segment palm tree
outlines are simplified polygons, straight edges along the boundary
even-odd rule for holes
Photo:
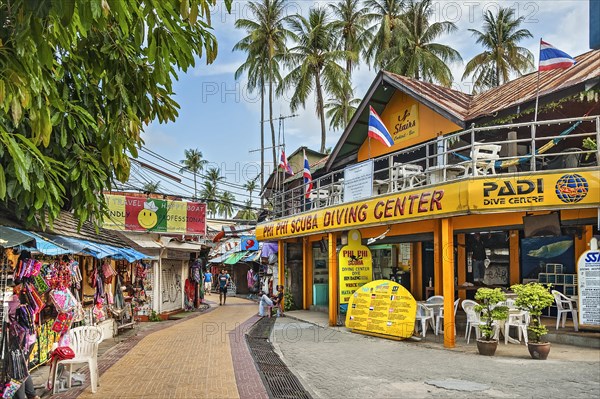
[[[246,200],[245,203],[243,210],[239,213],[239,217],[244,220],[254,220],[257,218],[254,210],[252,210],[252,204],[251,200]]]
[[[158,181],[155,183],[151,181],[146,183],[143,186],[143,191],[147,193],[157,193],[160,185],[160,181]]]
[[[348,80],[352,82],[352,72],[359,60],[360,54],[364,53],[370,40],[370,34],[366,27],[367,23],[367,9],[362,7],[358,0],[343,0],[335,4],[330,4],[335,20],[331,23],[334,34],[337,38],[337,49],[345,50],[347,53],[346,60],[346,72],[348,76]],[[339,109],[335,112],[337,117],[335,123],[332,118],[329,126],[335,129],[340,128],[345,128],[355,110],[351,107],[353,93],[350,86],[350,90],[343,95],[338,101],[340,105]],[[328,111],[327,116],[330,116]]]
[[[325,106],[326,111],[326,115],[330,120],[330,128],[334,130],[340,129],[344,129],[354,114],[361,101],[362,100],[354,98],[347,102],[345,97],[337,97],[335,98],[330,98]]]
[[[197,197],[197,173],[203,170],[204,166],[208,161],[203,159],[202,152],[197,149],[186,149],[184,152],[185,159],[179,162],[184,165],[180,170],[179,173],[184,173],[182,172],[187,171],[193,174],[194,186],[194,197]]]
[[[335,37],[332,27],[328,22],[326,10],[322,8],[312,8],[307,19],[300,15],[294,15],[288,18],[291,31],[295,34],[295,46],[289,50],[285,57],[286,64],[291,70],[281,83],[277,91],[282,92],[288,89],[295,88],[289,104],[292,112],[296,111],[300,106],[304,107],[309,94],[314,91],[316,98],[316,112],[321,124],[321,153],[325,150],[326,133],[324,107],[324,92],[329,95],[338,95],[348,92],[350,85],[345,70],[337,63],[347,58],[349,52],[334,49]]]
[[[235,198],[233,194],[225,190],[219,197],[219,202],[217,208],[219,214],[223,215],[226,219],[232,217],[234,210],[233,202]]]
[[[203,181],[203,187],[200,194],[202,198],[206,201],[207,205],[207,210],[210,217],[214,217],[217,212],[217,190],[216,185],[209,181]]]
[[[217,188],[218,183],[225,180],[225,179],[221,174],[220,168],[216,167],[212,167],[207,170],[206,174],[205,179],[210,182]]]
[[[449,46],[432,42],[441,35],[454,32],[458,29],[454,23],[445,21],[429,23],[434,13],[431,0],[414,1],[410,0],[405,13],[399,19],[400,23],[396,27],[398,35],[394,46],[382,52],[382,58],[386,60],[385,69],[415,79],[438,83],[447,87],[451,85],[453,78],[448,63],[462,61],[460,54]]]
[[[245,29],[248,35],[239,42],[234,48],[248,52],[248,57],[254,63],[260,63],[255,72],[262,74],[262,84],[268,85],[269,95],[269,119],[271,129],[273,164],[277,164],[276,159],[275,132],[273,114],[273,87],[281,81],[281,77],[279,69],[279,56],[286,52],[286,40],[291,34],[284,26],[285,12],[285,0],[262,0],[258,2],[250,2],[248,5],[254,19],[237,19],[235,26],[239,29]]]
[[[250,205],[252,205],[252,194],[256,189],[256,179],[252,179],[254,180],[248,180],[243,186],[244,189],[249,192],[249,197]]]
[[[385,63],[382,54],[392,46],[394,37],[397,33],[396,28],[399,25],[403,7],[404,0],[366,0],[364,7],[372,11],[367,16],[367,20],[374,24],[368,29],[371,36],[371,40],[365,51],[365,57],[368,63],[378,68],[382,67]]]
[[[524,16],[515,19],[513,10],[509,8],[500,8],[496,16],[489,10],[484,17],[483,32],[473,29],[469,29],[475,38],[477,43],[483,45],[484,51],[473,57],[467,64],[462,78],[463,80],[472,75],[475,80],[472,92],[476,92],[501,85],[509,81],[512,73],[520,76],[534,68],[534,58],[532,53],[526,48],[518,46],[518,43],[524,39],[533,37],[528,29],[519,29],[524,20]]]

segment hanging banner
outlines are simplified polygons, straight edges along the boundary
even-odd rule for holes
[[[346,327],[356,332],[399,339],[410,338],[413,334],[416,316],[416,302],[412,295],[401,285],[389,280],[376,280],[362,286],[351,296],[346,317]]]
[[[341,248],[339,255],[339,275],[340,281],[339,288],[340,292],[339,296],[340,300],[340,305],[347,304],[350,300],[351,295],[359,288],[372,280],[372,258],[370,249],[361,243],[361,233],[357,230],[351,230],[348,234],[348,244]]]
[[[241,250],[246,251],[257,251],[259,248],[259,244],[255,236],[241,236],[240,246]]]
[[[148,231],[181,234],[206,234],[206,204],[189,202],[117,195],[105,195],[110,215],[104,221],[103,228],[126,231]]]

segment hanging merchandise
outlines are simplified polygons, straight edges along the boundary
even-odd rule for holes
[[[201,283],[202,279],[201,270],[201,264],[197,259],[192,265],[190,271],[190,275],[192,279],[195,283]]]
[[[42,295],[49,291],[50,288],[42,276],[43,275],[38,275],[34,277],[33,278],[32,283],[37,291],[38,291],[38,293]]]
[[[69,289],[59,290],[61,289],[53,289],[49,295],[51,300],[56,308],[60,312],[68,312],[74,309],[77,304],[77,301],[71,293]]]
[[[72,285],[79,289],[81,288],[81,282],[83,278],[82,277],[80,269],[79,264],[78,262],[73,260],[70,264],[69,266],[71,271],[71,281]]]
[[[252,269],[249,269],[247,273],[247,282],[248,288],[253,288],[254,286],[254,273]]]
[[[101,298],[100,300],[101,302],[98,302],[94,305],[93,310],[93,314],[95,318],[98,322],[105,320],[106,316],[106,315],[102,306],[102,300]]]
[[[52,326],[52,330],[62,336],[62,335],[66,334],[70,327],[73,320],[73,312],[68,312],[66,313],[59,313],[55,320],[54,324]]]

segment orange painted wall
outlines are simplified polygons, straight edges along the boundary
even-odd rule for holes
[[[358,162],[369,159],[369,151],[371,158],[393,152],[421,143],[434,139],[440,134],[444,134],[456,131],[461,129],[460,127],[440,115],[431,109],[422,104],[418,104],[418,130],[416,135],[396,143],[391,147],[388,148],[378,141],[371,139],[369,144],[369,139],[367,138],[359,150],[358,155]],[[381,115],[383,121],[391,135],[394,136],[395,127],[398,122],[398,115],[403,115],[405,109],[410,109],[412,105],[417,104],[416,100],[404,93],[396,91]]]

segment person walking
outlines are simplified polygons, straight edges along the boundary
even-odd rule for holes
[[[222,269],[218,277],[219,289],[219,297],[220,305],[225,305],[227,293],[227,286],[230,281],[230,276],[225,269]]]
[[[204,274],[204,288],[205,292],[209,295],[211,295],[212,283],[212,274],[209,269],[206,269],[205,273]]]

